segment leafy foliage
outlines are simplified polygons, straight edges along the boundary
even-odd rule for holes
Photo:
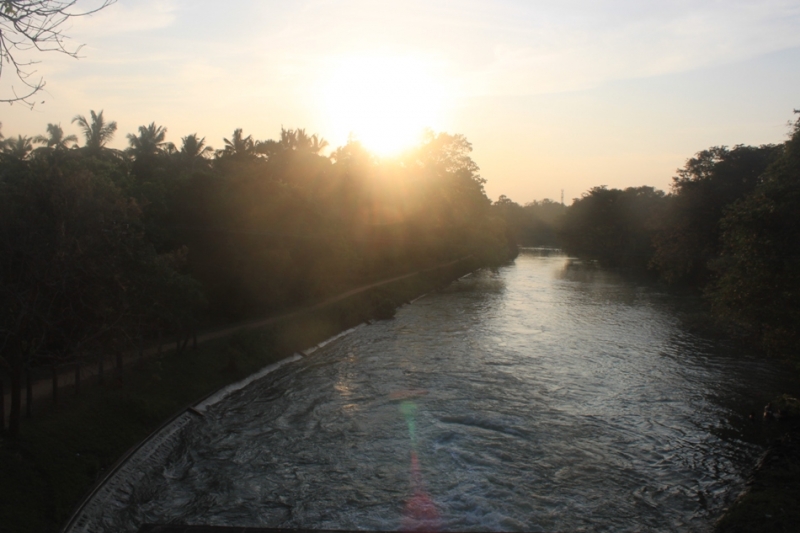
[[[508,229],[508,236],[509,240],[524,246],[560,246],[559,234],[563,224],[563,219],[567,208],[562,204],[549,199],[532,202],[522,206],[514,202],[502,194],[492,207],[503,218]]]
[[[772,351],[786,355],[800,355],[800,253],[797,248],[800,241],[800,120],[795,125],[792,137],[784,146],[780,156],[766,171],[752,192],[728,208],[721,222],[722,242],[720,257],[712,264],[719,276],[707,291],[718,312],[733,319],[757,337]]]
[[[571,253],[594,258],[607,265],[634,268],[640,270],[646,270],[653,253],[652,237],[659,230],[666,201],[665,193],[650,187],[628,188],[624,190],[610,189],[603,186],[593,188],[580,199],[576,200],[567,211],[563,222],[562,237],[565,249]]]
[[[45,147],[33,152],[31,138],[5,140],[0,169],[0,355],[11,376],[18,424],[20,379],[24,368],[46,362],[81,359],[100,349],[123,349],[163,333],[185,337],[200,326],[298,306],[379,278],[424,268],[471,254],[486,265],[508,258],[514,245],[505,238],[505,222],[493,213],[476,165],[470,157],[471,146],[464,136],[430,133],[422,144],[396,160],[377,160],[355,142],[335,150],[333,158],[321,155],[328,142],[301,129],[281,131],[280,140],[259,141],[237,128],[216,156],[197,133],[183,137],[180,151],[166,140],[167,128],[151,123],[128,135],[129,149],[123,153],[105,147],[116,131],[116,123],[91,110],[89,118],[79,115],[72,120],[81,128],[86,145],[71,150],[76,137],[65,134],[59,125],[48,125],[48,135],[34,139]]]
[[[673,180],[673,190],[665,217],[664,229],[656,235],[652,265],[665,280],[672,282],[680,281],[703,286],[710,278],[709,263],[718,256],[720,249],[720,221],[727,207],[751,192],[757,185],[770,162],[779,152],[781,148],[770,145],[756,147],[739,145],[731,149],[724,147],[714,147],[700,152],[690,159]]]
[[[115,121],[107,123],[104,118],[102,109],[98,114],[93,109],[90,112],[91,121],[82,115],[77,115],[72,119],[72,123],[77,123],[83,133],[85,140],[85,150],[92,155],[99,155],[105,146],[112,138],[117,129],[117,125]]]

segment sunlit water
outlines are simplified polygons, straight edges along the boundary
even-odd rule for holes
[[[552,254],[528,250],[507,268],[478,272],[399,310],[396,318],[366,326],[299,361],[287,365],[208,409],[205,418],[192,422],[165,464],[154,465],[135,485],[131,495],[109,506],[103,522],[108,530],[135,530],[143,523],[176,523],[300,528],[397,530],[421,527],[443,530],[608,531],[706,531],[739,491],[764,439],[764,429],[748,423],[747,414],[787,387],[780,368],[734,348],[734,344],[691,333],[684,317],[693,304],[653,286],[624,280],[611,273]]]

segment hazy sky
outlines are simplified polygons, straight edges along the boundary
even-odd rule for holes
[[[395,0],[121,0],[92,18],[73,21],[65,31],[76,44],[86,43],[78,61],[52,54],[38,56],[38,71],[48,83],[33,111],[19,105],[1,108],[4,135],[44,133],[47,122],[60,122],[67,132],[80,133],[69,120],[94,108],[120,124],[113,146],[126,147],[125,134],[153,121],[168,128],[168,139],[178,144],[182,136],[197,132],[216,148],[238,127],[259,140],[278,137],[281,126],[320,134],[334,146],[344,144],[351,131],[367,145],[388,152],[412,141],[423,127],[465,135],[472,143],[490,198],[505,194],[520,203],[548,197],[558,199],[563,188],[568,201],[596,185],[619,187],[650,185],[667,190],[675,170],[696,152],[710,146],[783,142],[800,96],[800,1],[635,1]],[[12,78],[4,74],[0,86],[5,93]]]

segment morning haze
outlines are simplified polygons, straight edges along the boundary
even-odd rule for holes
[[[0,0],[0,529],[17,532],[199,533],[244,528],[248,531],[712,531],[716,533],[794,531],[800,521],[800,254],[800,33],[800,3],[773,0],[755,2],[503,1],[246,0]]]
[[[17,105],[3,111],[4,133],[33,135],[84,110],[104,109],[126,133],[152,121],[169,126],[168,140],[177,143],[186,133],[199,132],[216,148],[235,126],[262,138],[275,137],[282,127],[301,127],[326,137],[334,148],[343,145],[352,131],[367,145],[391,151],[413,143],[423,128],[463,134],[474,144],[474,158],[487,180],[487,192],[493,200],[503,194],[520,203],[546,198],[558,199],[563,188],[569,201],[598,183],[618,188],[644,184],[666,189],[675,171],[694,153],[709,146],[779,142],[784,138],[800,78],[797,4],[782,2],[665,2],[653,7],[625,2],[460,2],[456,8],[449,2],[238,2],[223,10],[215,1],[144,1],[116,3],[92,17],[71,22],[70,36],[75,43],[85,43],[79,62],[51,54],[38,57],[37,71],[49,82],[32,113]],[[111,146],[124,148],[124,136],[119,136]]]

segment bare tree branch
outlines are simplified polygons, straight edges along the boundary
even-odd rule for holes
[[[116,0],[97,0],[95,7],[81,10],[77,5],[80,0],[0,0],[0,80],[7,80],[9,76],[16,78],[19,89],[11,82],[9,95],[0,96],[0,103],[24,103],[32,108],[34,104],[31,98],[45,87],[44,78],[36,75],[37,71],[32,67],[39,61],[19,59],[29,51],[44,52],[56,52],[77,58],[82,45],[71,46],[68,42],[69,38],[62,31],[63,24],[71,18],[87,16],[97,12],[116,2]]]

